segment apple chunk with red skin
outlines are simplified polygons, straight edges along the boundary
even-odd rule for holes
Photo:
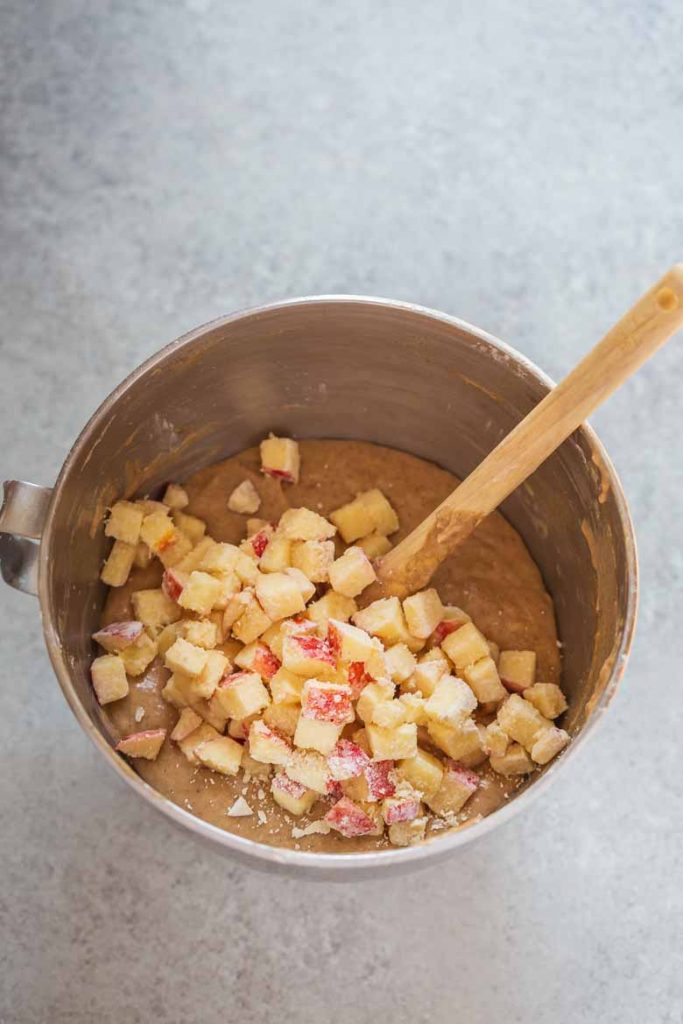
[[[299,816],[309,811],[318,798],[319,794],[287,776],[283,771],[274,776],[271,785],[271,791],[274,801],[294,816]]]
[[[115,747],[116,751],[133,758],[143,758],[149,760],[156,760],[166,736],[166,729],[156,729],[143,731],[123,737]]]
[[[338,781],[345,781],[360,776],[371,762],[368,756],[359,745],[350,740],[341,738],[326,760],[333,780]]]
[[[343,797],[328,811],[324,819],[334,829],[346,838],[353,838],[367,835],[378,834],[378,826],[376,821],[359,805],[347,797]]]
[[[116,653],[128,647],[138,639],[144,628],[142,622],[131,620],[112,623],[92,635],[94,640],[109,653]]]
[[[336,667],[336,657],[325,640],[312,635],[295,634],[284,637],[282,652],[282,663],[285,668],[299,675],[305,676],[310,678],[318,674],[330,674]]]
[[[481,780],[477,774],[457,762],[450,760],[445,760],[445,769],[441,784],[435,794],[427,799],[427,803],[437,815],[457,814],[478,788]]]
[[[300,467],[300,457],[298,443],[292,439],[279,437],[272,435],[260,443],[261,469],[264,474],[287,483],[298,483]]]

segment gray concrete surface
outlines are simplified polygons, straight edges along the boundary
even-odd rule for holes
[[[294,294],[342,291],[397,296],[453,312],[507,339],[554,375],[561,375],[658,272],[683,255],[682,5],[674,0],[567,0],[379,2],[84,0],[0,1],[1,178],[0,353],[2,472],[50,484],[81,424],[116,382],[142,359],[185,329],[237,307]],[[374,1022],[594,1024],[683,1020],[681,696],[681,341],[680,337],[594,418],[630,496],[640,545],[642,601],[638,636],[627,677],[605,725],[550,795],[525,816],[441,867],[407,878],[343,889],[247,873],[177,832],[129,795],[95,756],[60,695],[43,650],[36,605],[29,597],[0,589],[1,639],[0,1022],[110,1021]]]

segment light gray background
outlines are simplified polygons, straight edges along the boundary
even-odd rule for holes
[[[413,300],[462,316],[507,340],[558,377],[668,264],[683,257],[683,7],[678,0],[524,0],[495,2],[170,0],[3,0],[0,6],[2,128],[0,316],[2,473],[50,484],[84,420],[119,379],[150,353],[188,328],[238,307],[302,293],[355,291]],[[605,725],[546,799],[513,823],[439,867],[404,879],[349,887],[319,886],[249,873],[178,833],[128,793],[96,756],[61,697],[44,653],[35,601],[1,589],[1,665],[0,1022],[314,1022],[533,1022],[541,1024],[683,1020],[681,783],[681,338],[677,339],[594,418],[629,494],[640,545],[642,592],[639,632],[626,679]]]

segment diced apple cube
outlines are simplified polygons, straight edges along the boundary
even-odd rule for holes
[[[314,596],[316,589],[315,585],[298,569],[293,567],[289,567],[284,570],[285,575],[292,579],[297,587],[305,604]]]
[[[422,661],[418,663],[409,681],[411,689],[419,691],[423,697],[428,698],[432,696],[439,682],[448,672],[448,667],[444,659],[444,663],[437,661]]]
[[[506,698],[507,692],[502,684],[494,661],[489,655],[463,669],[463,677],[474,693],[478,701],[482,704],[500,702]]]
[[[390,680],[383,679],[369,683],[365,686],[357,700],[356,711],[359,718],[365,723],[372,722],[379,706],[392,700],[395,692],[395,684]]]
[[[251,589],[247,589],[233,595],[228,601],[223,612],[222,623],[222,628],[225,635],[247,609],[255,597]]]
[[[197,754],[197,750],[204,744],[222,738],[220,733],[212,726],[205,721],[201,725],[182,739],[178,741],[178,745],[182,753],[191,764],[196,765],[200,763]]]
[[[199,518],[179,510],[174,510],[172,513],[173,521],[182,534],[186,536],[194,547],[204,536],[206,531],[206,523]]]
[[[290,762],[293,752],[291,745],[286,738],[257,718],[251,725],[249,731],[249,752],[252,758],[260,762],[285,766]]]
[[[330,721],[307,717],[301,714],[298,719],[294,736],[294,744],[299,748],[313,749],[324,755],[330,754],[339,740],[343,725]]]
[[[416,693],[402,693],[398,699],[404,710],[404,721],[413,722],[421,726],[427,724],[428,719],[425,708],[425,699]]]
[[[356,801],[363,803],[376,803],[396,793],[396,783],[395,766],[393,760],[374,761],[368,760],[359,776],[347,780],[342,783],[342,788],[345,795]]]
[[[362,807],[345,796],[338,800],[325,816],[324,820],[336,831],[346,838],[355,838],[360,836],[377,834],[377,824],[373,817]]]
[[[292,541],[323,541],[328,540],[336,534],[336,528],[325,518],[312,510],[303,507],[285,510],[278,523],[278,534]]]
[[[498,710],[497,719],[500,726],[507,735],[530,751],[541,734],[548,729],[552,728],[552,722],[544,717],[533,705],[518,694],[512,693]]]
[[[305,603],[299,588],[294,580],[286,573],[272,573],[260,575],[256,583],[256,595],[262,607],[270,619],[274,621],[293,616],[305,610]]]
[[[481,659],[489,656],[489,648],[486,640],[482,633],[470,622],[451,633],[447,635],[441,644],[442,649],[453,663],[460,674],[464,669]]]
[[[318,798],[318,794],[293,780],[286,773],[282,772],[275,775],[271,784],[271,793],[274,801],[289,813],[295,816],[301,816],[309,811]]]
[[[247,597],[242,613],[232,627],[233,636],[245,644],[250,644],[263,634],[272,624],[271,620],[267,615],[254,595],[250,593]]]
[[[168,567],[163,574],[161,588],[167,599],[177,604],[179,598],[189,578],[189,574],[175,567]]]
[[[439,816],[454,815],[459,812],[478,788],[480,784],[480,779],[478,775],[461,764],[451,760],[446,762],[443,778],[439,789],[426,801],[431,809]]]
[[[166,737],[166,729],[156,729],[143,731],[131,734],[121,739],[114,749],[118,752],[133,758],[141,758],[149,760],[156,760]]]
[[[221,585],[219,580],[209,574],[199,570],[193,570],[178,599],[178,603],[181,607],[202,615],[208,615],[212,609],[221,592]]]
[[[135,591],[132,596],[133,608],[137,618],[153,633],[167,625],[178,620],[182,614],[176,602],[167,596],[162,588]]]
[[[166,652],[165,657],[165,665],[173,672],[180,672],[192,676],[198,676],[202,671],[207,663],[208,653],[205,649],[198,647],[184,639],[180,636]]]
[[[241,583],[236,573],[216,573],[215,578],[219,584],[218,594],[213,602],[212,611],[219,611],[223,612],[231,602],[233,597],[240,591]]]
[[[207,650],[206,655],[206,662],[201,672],[193,678],[191,692],[199,698],[207,700],[211,697],[225,673],[229,668],[229,659],[221,652],[217,650]]]
[[[383,799],[381,805],[381,811],[384,822],[388,825],[411,821],[420,816],[423,809],[420,797],[409,785],[403,783],[397,790],[393,796],[389,796]]]
[[[357,546],[363,550],[369,559],[374,560],[379,558],[388,553],[393,546],[386,536],[373,533],[356,541]]]
[[[322,674],[328,674],[336,669],[336,659],[327,641],[316,636],[305,634],[286,635],[283,640],[283,666],[298,675],[310,677]]]
[[[451,676],[442,676],[436,685],[433,694],[426,700],[425,709],[428,719],[452,725],[458,725],[477,708],[477,699],[468,685],[461,679]]]
[[[537,738],[530,751],[531,757],[534,762],[543,765],[547,763],[551,760],[569,743],[570,737],[566,731],[553,726],[543,731]]]
[[[376,681],[367,671],[363,662],[352,662],[345,667],[341,669],[342,674],[346,683],[350,686],[353,700],[357,700],[366,686]]]
[[[244,647],[234,659],[236,665],[243,669],[247,669],[258,674],[262,679],[269,680],[276,674],[281,667],[279,660],[265,643],[258,641]]]
[[[147,544],[141,541],[135,546],[135,551],[133,563],[136,567],[144,569],[148,567],[152,561],[153,555]]]
[[[166,548],[173,544],[177,538],[178,531],[166,512],[154,512],[144,517],[140,529],[140,537],[150,548],[157,555]]]
[[[376,708],[373,714],[372,723],[392,730],[408,720],[408,715],[406,707],[398,700],[391,700],[380,703]]]
[[[490,756],[495,756],[499,757],[505,754],[510,742],[510,738],[502,729],[497,721],[493,721],[486,726],[484,740],[484,748],[486,753]]]
[[[144,516],[143,511],[131,502],[124,500],[114,503],[105,526],[105,535],[133,546],[137,545]]]
[[[285,771],[290,779],[319,794],[325,795],[328,791],[328,787],[331,777],[327,762],[322,755],[314,751],[296,750]]]
[[[419,843],[424,837],[428,820],[429,819],[425,816],[408,821],[395,823],[389,826],[388,833],[389,842],[393,845],[399,847],[406,847]]]
[[[399,643],[404,643],[413,651],[416,641],[409,634],[400,601],[397,597],[393,596],[375,601],[360,611],[356,612],[352,619],[355,624],[372,635],[380,637],[386,645],[390,646]],[[423,644],[418,640],[418,648]]]
[[[439,647],[434,647],[422,654],[419,659],[419,664],[425,664],[434,662],[441,666],[441,670],[442,674],[446,674],[450,672],[450,663],[443,652]]]
[[[366,723],[366,730],[374,761],[389,760],[396,760],[413,757],[417,752],[417,728],[415,724],[406,722],[395,728],[388,729],[371,723]]]
[[[195,754],[201,765],[219,773],[225,775],[233,776],[237,774],[241,765],[244,749],[242,745],[229,737],[221,736],[201,744],[195,748]]]
[[[125,666],[120,656],[113,654],[108,654],[95,658],[91,666],[91,676],[93,685],[98,701],[102,705],[121,699],[129,693],[129,685],[126,674]]]
[[[567,710],[568,705],[560,687],[555,684],[545,683],[536,683],[524,689],[524,699],[530,702],[546,719],[554,719]]]
[[[536,654],[532,651],[505,650],[500,652],[498,669],[501,680],[506,689],[514,693],[521,693],[535,682],[536,664]]]
[[[362,549],[358,547],[353,546],[348,548],[340,557],[333,562],[329,568],[329,578],[332,588],[337,592],[348,597],[355,597],[359,594],[377,578],[372,564]]]
[[[322,583],[328,581],[330,568],[334,560],[335,551],[334,542],[330,540],[291,541],[291,565],[301,571],[312,583]]]
[[[125,666],[127,674],[135,677],[142,674],[158,654],[158,645],[145,631],[133,643],[120,652],[120,656]]]
[[[300,465],[300,456],[297,442],[289,438],[282,438],[272,434],[260,444],[261,468],[263,473],[276,479],[289,483],[297,483],[299,479]]]
[[[328,756],[327,762],[332,779],[340,782],[361,776],[367,766],[371,763],[368,755],[358,744],[346,739],[341,739]]]
[[[309,619],[317,624],[321,632],[326,632],[330,620],[348,621],[357,610],[356,602],[352,599],[345,597],[330,590],[320,599],[308,606],[306,614]]]
[[[255,554],[252,548],[252,553],[255,557],[250,557],[242,550],[238,548],[238,556],[235,565],[234,570],[241,582],[246,585],[253,585],[259,577],[259,571]]]
[[[376,650],[377,642],[367,632],[347,622],[331,619],[328,625],[328,642],[337,659],[348,662],[360,662],[364,663],[369,660]]]
[[[510,776],[527,774],[533,771],[535,766],[525,749],[518,743],[511,743],[504,754],[500,755],[491,754],[489,760],[492,769],[499,774],[506,776]]]
[[[94,633],[91,637],[109,653],[119,652],[129,646],[139,638],[143,631],[143,622],[129,620],[112,623]]]
[[[230,718],[243,719],[260,712],[271,702],[268,692],[259,675],[253,672],[238,672],[223,677],[218,681],[211,699],[212,705]]]
[[[293,542],[283,537],[275,535],[268,544],[259,561],[259,568],[263,573],[279,572],[283,572],[291,566],[292,562],[292,552]]]
[[[216,647],[218,640],[218,628],[215,622],[208,620],[185,620],[182,624],[180,631],[180,635],[190,643],[195,646],[210,650]]]
[[[252,481],[247,478],[240,483],[232,492],[228,500],[228,509],[239,514],[252,514],[258,511],[261,504],[261,499]]]
[[[407,680],[417,668],[417,663],[414,655],[405,644],[396,644],[385,653],[385,663],[392,679],[399,683]]]
[[[445,606],[443,615],[441,620],[436,626],[431,638],[431,643],[437,647],[441,645],[446,636],[460,628],[467,623],[471,621],[471,617],[463,610],[456,606]]]
[[[277,704],[271,703],[265,709],[262,714],[263,720],[269,727],[286,736],[292,740],[295,735],[300,715],[300,706],[293,704]]]
[[[132,568],[136,551],[136,547],[123,541],[115,540],[108,557],[104,564],[100,574],[100,579],[107,585],[111,587],[119,587],[125,584]]]
[[[203,550],[196,568],[211,573],[230,574],[234,573],[241,554],[237,546],[227,543],[213,542]]]
[[[349,686],[337,683],[320,681],[315,679],[308,679],[304,684],[301,695],[302,714],[304,717],[333,723],[337,725],[342,725],[353,722],[355,716],[352,704],[352,694]]]
[[[415,755],[411,758],[403,759],[398,762],[397,768],[398,776],[406,781],[426,799],[432,797],[440,787],[444,772],[443,765],[439,759],[419,746]]]
[[[297,675],[282,667],[280,667],[270,680],[270,688],[272,699],[275,704],[281,703],[298,705],[301,701],[301,694],[304,683],[303,677]]]
[[[266,646],[274,657],[281,663],[282,657],[282,646],[285,633],[283,628],[289,625],[293,620],[286,620],[272,624],[263,634],[257,643]]]
[[[169,544],[155,553],[161,562],[166,568],[179,565],[184,562],[185,558],[193,551],[193,545],[191,539],[179,530],[176,529],[173,541]]]
[[[171,675],[167,681],[161,692],[161,696],[165,701],[178,709],[182,709],[192,703],[193,699],[191,688],[192,681],[194,677],[188,676],[181,672],[176,672]]]
[[[483,732],[472,719],[465,719],[461,724],[453,725],[434,720],[428,722],[428,735],[432,742],[452,758],[468,766],[473,767],[483,762],[486,757]]]
[[[202,718],[195,711],[188,707],[184,707],[181,711],[175,726],[170,735],[170,739],[175,742],[179,742],[187,737],[202,724]]]
[[[398,518],[393,508],[380,490],[375,489],[359,494],[350,502],[331,513],[330,518],[338,529],[345,543],[349,544],[372,533],[386,536],[398,530],[399,526]]]
[[[431,635],[444,616],[444,608],[438,593],[433,587],[406,598],[403,602],[403,608],[409,632],[415,637],[426,639]]]
[[[274,535],[274,527],[269,523],[264,527],[240,545],[240,549],[244,551],[248,556],[252,556],[259,561],[262,558],[267,550]]]
[[[185,489],[181,486],[171,482],[167,487],[164,494],[163,503],[172,509],[181,510],[185,508],[189,503],[189,497]]]

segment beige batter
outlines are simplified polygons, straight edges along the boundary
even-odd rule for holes
[[[377,487],[384,492],[400,516],[401,530],[391,538],[395,545],[453,490],[458,479],[435,465],[402,452],[364,442],[300,441],[302,463],[300,484],[286,486],[261,474],[258,447],[196,473],[184,484],[191,499],[187,511],[206,521],[209,534],[219,541],[238,543],[245,537],[246,517],[228,511],[227,500],[234,488],[247,477],[253,481],[263,501],[258,516],[275,522],[286,508],[305,506],[327,515],[360,492]],[[433,582],[444,603],[463,607],[486,636],[504,649],[531,649],[537,652],[537,679],[559,683],[560,663],[553,606],[536,566],[519,535],[501,515],[493,513],[436,573]],[[241,776],[230,778],[190,765],[175,744],[166,742],[156,761],[135,760],[135,768],[148,783],[185,809],[223,829],[275,846],[296,846],[304,850],[350,852],[388,846],[387,838],[344,839],[335,834],[292,839],[292,826],[305,824],[308,818],[294,820],[270,800],[268,780],[245,782]],[[168,672],[159,665],[131,684],[129,696],[104,709],[116,738],[141,729],[172,728],[179,714],[159,696]],[[146,570],[134,569],[126,586],[109,591],[102,624],[132,617],[131,592],[160,585],[162,568],[157,561]],[[464,808],[468,819],[494,811],[519,784],[486,770],[485,783]],[[248,818],[227,817],[227,811],[241,794],[255,812]],[[311,817],[322,817],[324,804],[316,804]],[[259,809],[266,815],[264,823],[256,816]]]

